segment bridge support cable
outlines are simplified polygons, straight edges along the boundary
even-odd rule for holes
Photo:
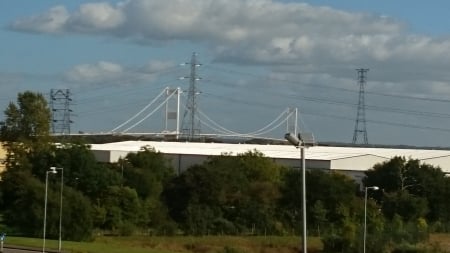
[[[123,131],[123,132],[127,132],[128,130],[132,129],[144,121],[148,118],[165,105],[170,98],[174,96],[177,92],[177,90],[174,90],[163,102],[152,111],[143,118],[134,124]],[[165,91],[164,89],[163,93]]]
[[[286,109],[282,112],[271,122],[262,128],[258,130],[248,133],[246,134],[251,135],[262,135],[260,134],[265,133],[267,133],[262,131],[264,131],[270,127],[278,121],[285,115],[286,115],[286,119],[282,121],[282,123],[287,122],[287,120],[292,114],[293,113],[289,111],[289,107],[288,109]]]
[[[158,99],[164,94],[166,90],[164,89],[162,92],[149,103],[145,106],[137,113],[133,116],[131,117],[127,120],[116,127],[113,129],[109,131],[112,132],[113,132],[119,129],[133,120],[141,114],[157,101],[157,99]]]
[[[202,120],[200,120],[201,123],[215,131],[219,132],[219,134],[217,135],[224,136],[233,137],[250,138],[254,138],[261,137],[259,136],[270,132],[278,128],[286,122],[287,122],[287,118],[285,119],[266,131],[255,135],[245,134],[232,134],[224,132],[222,132],[218,129],[213,127],[206,122]]]
[[[289,117],[291,117],[295,112],[296,111],[292,111],[288,108],[281,113],[271,122],[262,128],[258,130],[252,132],[246,133],[240,133],[227,129],[216,122],[210,118],[204,113],[202,111],[198,110],[199,114],[201,115],[211,123],[216,127],[213,127],[208,124],[205,124],[206,122],[201,119],[199,119],[199,120],[211,129],[223,134],[228,134],[229,136],[246,137],[257,137],[257,136],[265,134],[272,131],[280,126],[284,123],[288,122]],[[285,119],[278,123],[277,122],[285,115]]]
[[[242,133],[235,132],[228,129],[227,129],[219,124],[213,120],[200,110],[199,109],[196,111],[211,123],[220,129],[222,129],[223,130],[217,132],[220,132],[230,134],[242,135],[240,134]],[[203,120],[199,119],[201,122],[205,122]],[[217,128],[216,132],[218,130]]]

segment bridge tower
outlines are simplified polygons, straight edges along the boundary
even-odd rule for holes
[[[175,99],[166,99],[164,117],[165,121],[164,130],[165,133],[171,134],[175,134],[177,140],[179,138],[180,130],[180,121],[179,117],[180,105],[180,98],[181,90],[179,87],[175,89],[167,87],[165,91],[166,98],[174,94],[177,97],[171,96]]]
[[[286,133],[292,133],[296,136],[297,136],[298,124],[298,108],[287,108],[286,113],[287,113],[286,124]]]

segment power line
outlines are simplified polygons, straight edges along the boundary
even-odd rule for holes
[[[442,98],[437,98],[421,96],[413,96],[401,94],[383,93],[382,92],[368,91],[366,89],[365,93],[368,94],[380,96],[391,97],[396,98],[418,100],[432,102],[450,103],[450,99]],[[205,65],[205,68],[223,72],[244,75],[257,77],[263,79],[261,80],[266,80],[275,81],[294,84],[300,84],[298,81],[286,79],[271,77],[267,76],[262,78],[262,76],[254,73],[249,73],[241,71],[226,69],[214,66],[209,65]],[[352,89],[318,84],[314,83],[306,84],[308,83],[300,83],[304,86],[307,86],[315,88],[330,89],[346,92],[353,93],[357,93],[359,92]]]
[[[430,118],[450,118],[450,114],[446,113],[433,112],[427,111],[422,111],[390,107],[371,105],[365,105],[365,110],[393,113],[408,115],[412,115],[425,117]],[[357,104],[344,101],[334,100],[330,98],[325,98],[304,96],[293,94],[282,94],[275,91],[267,92],[263,90],[259,90],[258,92],[267,94],[273,96],[277,96],[286,99],[286,98],[296,100],[300,99],[303,101],[315,102],[315,103],[335,105],[340,105],[354,108]],[[207,95],[213,96],[224,99],[227,97],[209,93],[202,93]],[[223,84],[228,87],[228,84],[233,85],[231,84],[220,80],[213,83],[218,84]],[[248,105],[252,105],[252,103],[248,102],[241,102]],[[266,106],[271,106],[270,104]]]

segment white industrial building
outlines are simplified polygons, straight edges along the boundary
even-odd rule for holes
[[[98,161],[112,163],[116,162],[121,158],[125,158],[128,153],[141,151],[144,147],[150,147],[163,154],[171,160],[172,164],[176,171],[181,172],[185,170],[192,165],[201,163],[211,156],[218,156],[222,154],[227,154],[234,155],[256,150],[280,164],[295,167],[300,167],[300,151],[293,146],[287,145],[232,144],[220,143],[165,142],[149,141],[125,141],[121,142],[102,144],[91,144],[91,149]],[[367,148],[359,147],[346,147],[316,146],[305,149],[306,169],[320,169],[345,173],[359,182],[364,175],[364,171],[371,169],[375,164],[387,161],[396,156],[420,160],[422,162],[441,168],[444,173],[450,175],[450,150],[414,149]]]

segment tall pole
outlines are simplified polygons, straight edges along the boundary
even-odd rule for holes
[[[302,212],[303,220],[302,243],[302,252],[307,253],[307,225],[306,204],[306,167],[305,150],[308,146],[312,146],[316,143],[312,134],[298,134],[298,137],[290,133],[286,133],[285,138],[289,143],[300,149],[300,155],[302,175]]]
[[[176,129],[176,137],[177,141],[179,139],[180,131],[180,113],[180,96],[181,90],[178,86],[177,91],[177,110]]]
[[[43,243],[42,252],[45,253],[45,249],[46,245],[45,246],[46,240],[46,229],[47,211],[47,205],[48,187],[48,175],[49,173],[56,174],[57,172],[55,167],[51,167],[50,170],[46,171],[45,184],[45,191],[44,212],[43,231]]]
[[[47,203],[48,185],[48,177],[49,171],[46,171],[45,188],[45,194],[44,211],[44,215],[43,232],[43,245],[42,252],[45,253],[46,234],[46,228],[47,210]]]
[[[56,168],[60,170],[61,170],[61,177],[60,194],[60,205],[59,222],[59,235],[58,248],[58,252],[61,252],[62,244],[62,219],[63,201],[63,187],[64,183],[63,168]]]
[[[300,145],[301,159],[302,179],[302,212],[303,222],[302,241],[302,245],[303,253],[307,253],[307,226],[306,205],[306,170],[305,151],[305,147],[302,145]]]
[[[365,187],[365,197],[364,214],[364,223],[363,240],[363,253],[367,252],[366,251],[366,234],[367,218],[367,187]]]

